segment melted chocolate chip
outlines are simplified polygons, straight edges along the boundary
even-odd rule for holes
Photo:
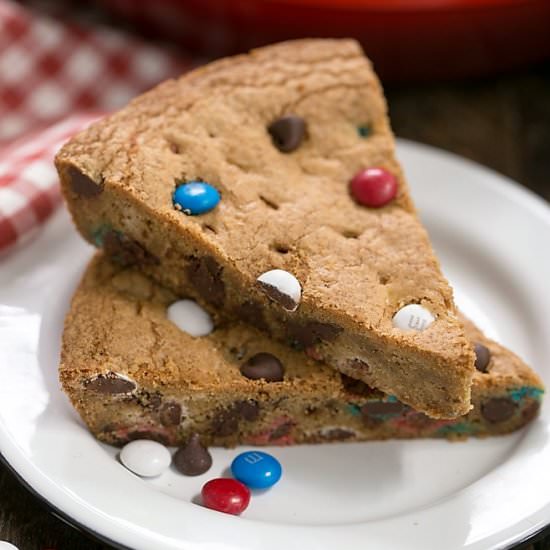
[[[238,431],[240,416],[239,412],[234,408],[220,410],[214,417],[211,423],[211,429],[214,435],[222,437],[230,436]]]
[[[132,381],[122,377],[114,373],[109,373],[105,375],[100,375],[93,379],[84,382],[85,388],[102,394],[123,394],[131,392],[136,388],[136,384]]]
[[[263,379],[268,382],[278,382],[283,380],[284,376],[284,367],[277,357],[268,353],[262,352],[251,357],[241,366],[240,371],[243,376],[252,380]]]
[[[256,302],[252,301],[247,301],[237,307],[236,316],[251,325],[266,332],[269,328],[264,318],[262,306]]]
[[[173,402],[170,402],[163,404],[160,410],[160,422],[165,426],[174,426],[178,425],[181,421],[182,417],[182,409],[180,404]]]
[[[247,421],[254,421],[258,418],[260,410],[260,406],[256,401],[252,400],[248,400],[246,401],[240,401],[235,403],[235,408],[241,417],[242,418]]]
[[[77,195],[88,198],[99,195],[103,190],[103,182],[98,183],[88,176],[75,166],[71,166],[67,169],[66,176],[68,177],[72,191]]]
[[[233,434],[237,432],[239,428],[240,419],[250,422],[257,420],[260,412],[260,405],[254,400],[250,399],[248,400],[238,401],[228,408],[224,409],[218,410],[212,421],[211,426],[214,435],[225,437]]]
[[[113,258],[117,262],[125,266],[134,266],[159,265],[159,260],[151,254],[140,244],[136,241],[117,231],[110,230],[103,236],[103,248],[106,254]]]
[[[289,434],[293,427],[293,422],[285,422],[276,428],[268,437],[269,441],[274,441],[283,437]]]
[[[185,475],[192,476],[200,475],[209,470],[212,464],[212,458],[208,450],[201,443],[198,434],[193,434],[187,443],[176,452],[173,458],[173,463],[177,470]]]
[[[222,279],[222,273],[223,269],[211,256],[207,256],[199,258],[191,258],[186,270],[187,276],[201,297],[207,302],[217,307],[222,307],[225,299],[225,285]]]
[[[517,407],[515,403],[508,398],[492,398],[481,406],[481,413],[484,419],[491,423],[498,423],[503,422],[511,418],[514,414]]]
[[[483,372],[487,372],[487,368],[489,364],[491,358],[491,354],[489,349],[484,345],[480,343],[476,343],[474,347],[475,356],[476,356],[475,362],[475,366],[478,371]]]
[[[334,428],[320,434],[322,438],[328,441],[342,441],[347,440],[355,436],[355,432],[341,428]]]
[[[346,375],[341,373],[341,380],[345,391],[351,394],[360,396],[365,397],[374,397],[376,396],[381,397],[384,395],[378,390],[372,388],[363,382],[350,377]]]
[[[397,402],[393,402],[373,401],[371,402],[367,402],[361,409],[362,415],[373,416],[377,416],[389,414],[399,414],[403,411],[404,407],[403,403]]]
[[[295,115],[287,115],[278,119],[269,125],[268,130],[274,144],[281,152],[291,152],[298,148],[304,137],[306,129],[306,125],[304,119]]]
[[[328,342],[333,340],[344,330],[340,326],[328,323],[323,323],[312,321],[303,326],[296,323],[287,322],[287,334],[293,347],[300,349],[306,348],[323,341]]]

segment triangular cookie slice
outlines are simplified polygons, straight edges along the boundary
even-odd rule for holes
[[[472,388],[473,409],[465,416],[452,420],[432,419],[402,403],[305,356],[271,340],[249,326],[237,323],[213,330],[206,314],[193,302],[180,300],[171,292],[150,281],[135,269],[116,266],[98,255],[91,263],[73,299],[63,335],[60,376],[64,389],[92,433],[103,441],[120,445],[134,438],[152,438],[171,445],[183,444],[195,432],[208,445],[284,445],[315,442],[431,437],[460,438],[508,433],[524,425],[537,415],[543,391],[541,380],[516,355],[486,337],[470,323],[465,323],[468,337],[477,350],[477,365]],[[193,336],[179,328],[169,317],[185,329],[201,336]]]
[[[222,317],[244,319],[278,340],[300,349],[434,417],[451,418],[469,411],[474,360],[453,303],[453,296],[411,202],[409,191],[396,158],[381,86],[357,43],[349,40],[304,40],[266,47],[245,55],[214,62],[176,80],[168,81],[72,139],[58,154],[56,162],[62,182],[63,191],[76,224],[83,236],[123,263],[132,264],[181,295],[191,295]]]

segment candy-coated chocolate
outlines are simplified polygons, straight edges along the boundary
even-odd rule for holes
[[[261,489],[270,487],[279,481],[281,477],[282,471],[280,462],[270,454],[260,451],[249,451],[239,455],[232,461],[231,470],[234,477],[249,487]]]
[[[280,304],[286,311],[295,311],[298,307],[301,297],[301,287],[299,282],[294,275],[284,270],[279,269],[275,269],[263,273],[257,278],[257,282],[262,290],[274,301]]]
[[[366,124],[357,127],[357,130],[358,134],[361,138],[365,138],[369,137],[372,133],[372,129],[370,125]]]
[[[400,309],[394,316],[392,320],[393,327],[406,331],[422,331],[429,327],[434,322],[435,318],[431,312],[419,304],[409,304]]]
[[[208,212],[216,207],[220,200],[220,195],[216,188],[206,182],[198,181],[192,181],[179,185],[176,189],[173,195],[173,202],[175,207],[180,210],[189,215],[199,215]]]
[[[227,478],[218,478],[208,481],[201,490],[202,502],[205,507],[218,511],[234,515],[239,515],[247,508],[250,500],[250,491],[247,486],[235,479]]]
[[[208,312],[202,308],[199,304],[192,300],[184,299],[172,303],[167,309],[167,318],[171,321],[181,330],[195,337],[205,336],[211,333],[214,327],[212,319]]]
[[[352,196],[359,204],[370,207],[382,207],[394,199],[397,193],[397,180],[393,174],[382,168],[375,167],[363,170],[354,176],[350,183],[350,192]]]
[[[120,460],[125,467],[134,473],[142,477],[154,477],[163,473],[170,465],[171,461],[171,457],[170,453],[166,447],[160,443],[150,440],[143,439],[141,440],[136,440],[126,444],[122,449],[120,453]]]

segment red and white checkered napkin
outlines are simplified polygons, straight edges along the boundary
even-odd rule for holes
[[[123,105],[134,96],[166,78],[179,74],[190,67],[191,60],[177,58],[172,54],[118,32],[101,28],[85,28],[40,15],[9,0],[0,0],[0,254],[19,241],[48,217],[60,200],[57,177],[52,163],[55,153],[68,137],[98,117],[98,113],[110,111]]]
[[[32,234],[31,230],[35,229],[48,218],[60,201],[59,183],[53,160],[56,152],[69,137],[96,119],[99,115],[84,114],[70,117],[66,121],[59,123],[48,129],[37,132],[31,137],[26,137],[15,144],[2,150],[0,154],[0,255],[13,245]]]

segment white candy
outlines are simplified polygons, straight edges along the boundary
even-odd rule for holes
[[[301,297],[301,287],[299,282],[293,275],[286,271],[278,269],[274,269],[264,273],[257,278],[257,281],[268,286],[264,287],[264,291],[275,301],[279,303],[288,311],[295,311],[298,307]]]
[[[125,445],[120,452],[120,460],[125,467],[134,473],[142,477],[154,477],[163,473],[171,465],[171,455],[168,449],[163,445],[155,441],[147,440],[135,440]]]
[[[214,327],[211,316],[198,304],[192,300],[185,299],[175,302],[168,307],[167,314],[168,319],[174,323],[179,329],[195,337],[205,336],[211,333]]]
[[[400,309],[393,317],[392,322],[394,327],[406,331],[422,331],[429,327],[434,322],[435,318],[430,311],[418,304],[410,304]]]
[[[12,544],[8,542],[4,541],[0,541],[0,550],[18,550],[18,548]]]

